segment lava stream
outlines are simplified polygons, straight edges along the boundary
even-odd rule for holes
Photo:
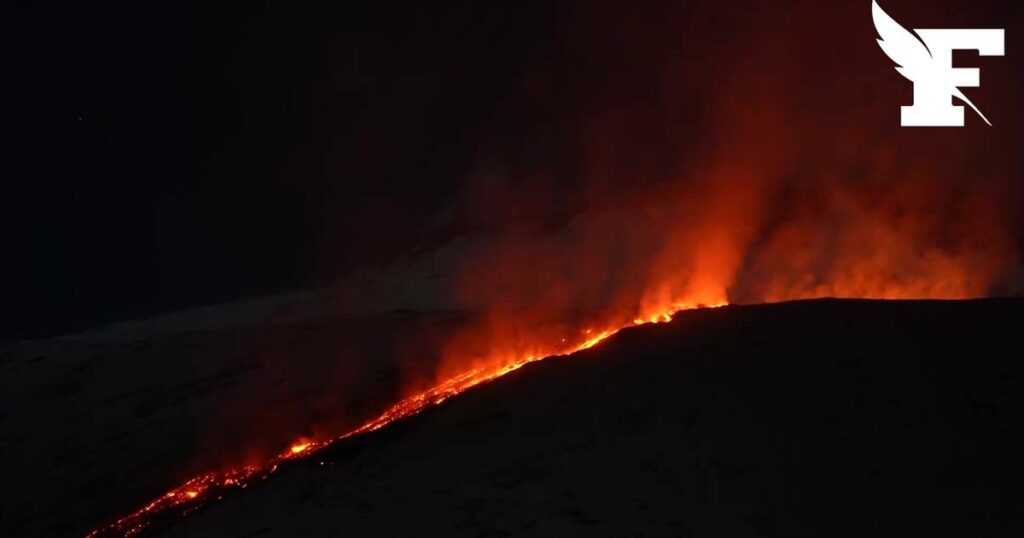
[[[676,303],[671,309],[622,324],[601,329],[586,329],[572,339],[566,338],[545,353],[527,354],[495,367],[475,367],[449,378],[424,391],[399,401],[377,417],[354,429],[333,438],[320,440],[300,439],[261,465],[248,465],[221,471],[211,471],[192,478],[131,513],[108,525],[90,532],[85,538],[108,536],[132,537],[147,529],[157,519],[187,514],[210,502],[220,499],[226,491],[245,488],[275,472],[281,463],[309,456],[338,441],[380,429],[393,422],[416,414],[428,407],[436,405],[475,386],[500,377],[533,362],[552,357],[568,355],[594,346],[626,327],[652,323],[670,322],[675,312],[706,306]],[[724,302],[710,307],[725,306]]]

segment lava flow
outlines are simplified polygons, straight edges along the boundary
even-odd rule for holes
[[[246,465],[220,471],[212,471],[194,477],[113,523],[90,532],[86,538],[105,536],[134,536],[148,528],[157,520],[187,514],[223,496],[227,491],[245,488],[268,477],[284,462],[310,456],[338,441],[383,428],[391,423],[416,414],[425,409],[438,404],[473,387],[505,375],[526,365],[546,358],[566,355],[593,347],[625,327],[670,321],[676,311],[706,306],[676,303],[671,310],[651,315],[644,319],[638,318],[620,325],[580,331],[574,338],[562,337],[545,351],[487,362],[493,366],[478,366],[451,377],[426,390],[401,400],[373,419],[354,429],[330,439],[301,439],[260,465]],[[724,306],[725,302],[711,306]]]

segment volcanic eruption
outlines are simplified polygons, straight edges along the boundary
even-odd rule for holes
[[[265,479],[280,469],[420,413],[467,391],[546,358],[563,358],[595,347],[625,328],[670,322],[681,311],[809,299],[970,299],[1017,294],[1022,287],[1020,122],[1009,97],[1020,89],[1009,65],[986,67],[986,86],[976,97],[998,121],[995,128],[900,132],[897,107],[910,91],[875,45],[869,7],[860,3],[754,2],[740,10],[703,0],[636,7],[623,14],[618,4],[585,2],[567,9],[549,23],[558,40],[543,51],[526,51],[520,86],[508,88],[474,136],[474,153],[460,194],[426,226],[441,240],[425,243],[406,260],[443,260],[434,280],[444,300],[418,312],[458,312],[458,319],[404,353],[411,356],[389,380],[399,387],[358,408],[318,409],[306,423],[282,432],[258,424],[224,445],[253,452],[225,457],[221,446],[201,472],[95,529],[88,536],[130,536],[149,531]],[[238,404],[254,417],[275,413],[258,384]],[[279,370],[303,370],[302,357],[281,357]]]

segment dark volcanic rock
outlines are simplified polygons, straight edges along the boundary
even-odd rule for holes
[[[233,495],[162,530],[166,536],[756,536],[785,537],[946,536],[1023,536],[1021,482],[1024,358],[1021,336],[1024,302],[1015,300],[956,302],[878,302],[830,300],[697,311],[680,314],[672,324],[629,329],[592,350],[531,365],[410,420],[335,447],[321,457],[295,464],[245,492]]]

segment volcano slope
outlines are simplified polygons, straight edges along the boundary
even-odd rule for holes
[[[533,364],[407,420],[291,464],[267,480],[159,530],[164,536],[852,536],[1022,536],[1021,475],[1024,373],[1021,333],[1024,301],[888,302],[824,300],[682,312],[669,324],[631,328],[590,350]]]

